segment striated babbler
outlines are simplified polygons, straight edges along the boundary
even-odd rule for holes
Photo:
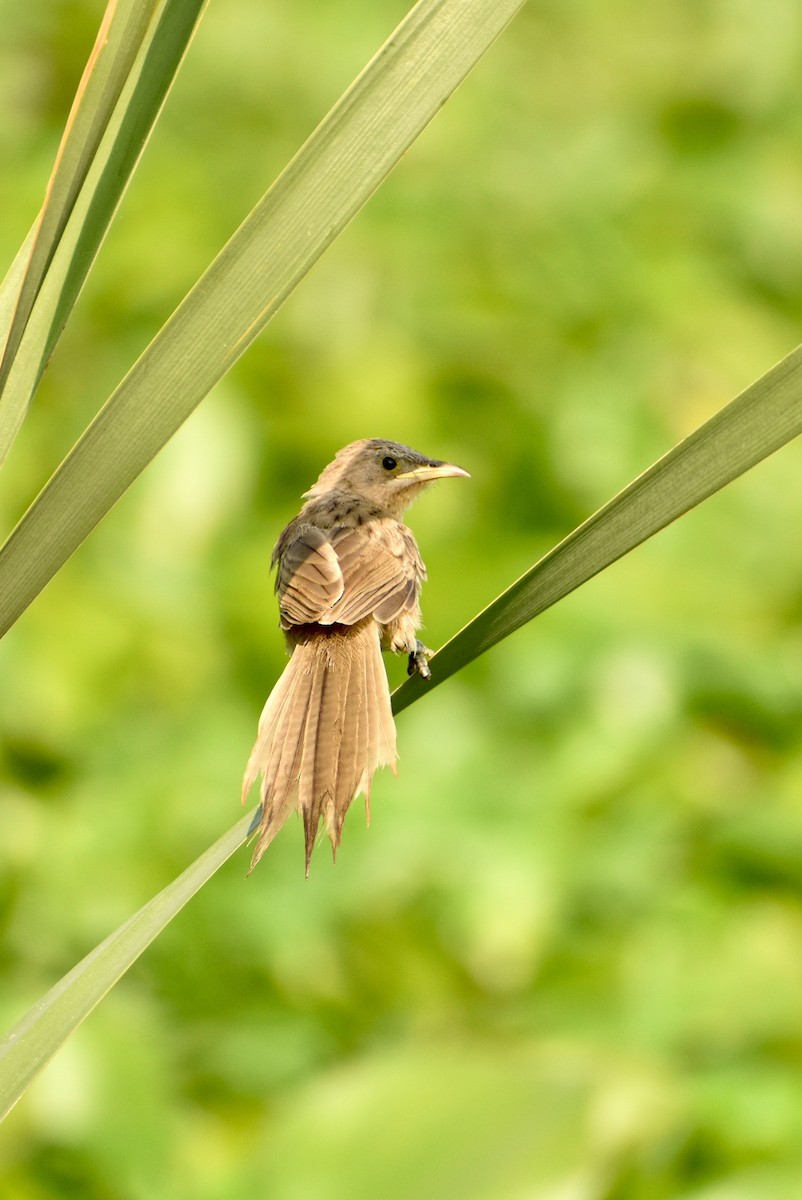
[[[343,448],[305,495],[306,504],[280,535],[272,556],[281,618],[292,657],[265,704],[243,782],[243,799],[261,773],[261,810],[251,870],[294,807],[300,810],[304,823],[307,873],[321,817],[336,853],[346,812],[355,796],[363,791],[368,809],[371,779],[378,766],[396,767],[396,739],[388,686],[381,655],[382,648],[409,655],[409,670],[428,678],[428,651],[416,638],[421,622],[419,595],[426,572],[414,536],[399,518],[419,493],[435,479],[469,475],[462,468],[427,457],[403,445],[382,439],[363,439]]]

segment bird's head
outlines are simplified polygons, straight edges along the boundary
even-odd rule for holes
[[[429,458],[405,445],[382,439],[362,439],[348,445],[338,452],[333,462],[327,466],[311,489],[304,494],[309,499],[317,498],[335,490],[349,492],[369,501],[395,516],[399,516],[426,486],[437,479],[449,477],[469,477],[469,473],[458,466],[439,460]]]

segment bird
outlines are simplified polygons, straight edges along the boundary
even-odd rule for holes
[[[298,809],[303,819],[306,877],[322,820],[336,856],[346,813],[356,795],[363,793],[369,823],[371,778],[379,767],[388,766],[396,773],[396,734],[381,649],[408,656],[408,671],[430,679],[430,652],[417,637],[421,624],[420,590],[427,573],[413,533],[400,519],[407,508],[430,483],[446,477],[470,477],[464,468],[422,454],[396,441],[368,437],[351,443],[340,450],[303,497],[307,503],[281,533],[271,556],[280,617],[290,659],[264,705],[243,780],[242,803],[261,775],[260,803],[250,831],[256,836],[249,874],[292,811]]]

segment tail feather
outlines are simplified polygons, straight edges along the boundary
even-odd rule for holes
[[[395,771],[396,743],[387,681],[382,662],[378,628],[372,618],[353,626],[303,627],[292,631],[295,644],[290,661],[267,701],[259,723],[258,735],[245,772],[242,800],[258,776],[262,775],[261,794],[262,809],[251,866],[252,870],[293,808],[300,809],[304,824],[307,873],[320,822],[323,818],[335,852],[339,844],[345,815],[354,797],[363,790],[368,801],[371,778],[379,766],[390,765]]]
[[[333,701],[340,664],[336,655],[324,660],[313,673],[311,690],[308,699],[299,790],[299,806],[303,817],[305,840],[305,862],[307,874],[321,817],[326,804],[332,765],[332,750],[329,726],[333,718]]]
[[[275,799],[269,810],[263,806],[261,838],[266,846],[297,805],[298,782],[304,741],[303,736],[306,713],[304,706],[297,701],[304,681],[296,674],[287,692],[280,717],[273,724],[263,744],[265,756],[260,767],[263,773],[262,795],[270,795]]]
[[[342,819],[356,791],[353,774],[353,749],[347,743],[344,736],[353,721],[348,706],[350,686],[354,663],[353,659],[344,669],[332,672],[327,692],[328,702],[322,707],[316,767],[316,785],[323,798],[322,813],[335,855],[339,839],[337,815],[337,795],[341,792]],[[307,872],[313,846],[307,843]],[[338,825],[341,831],[342,821]]]
[[[395,727],[390,703],[371,708],[371,715],[376,724],[375,740],[377,761],[384,765],[390,765],[394,773],[397,756]],[[373,671],[373,684],[374,694],[383,688],[387,691],[386,676],[380,654],[372,663]]]
[[[263,767],[264,780],[263,789],[267,794],[273,794],[278,790],[290,796],[299,777],[303,744],[303,732],[306,716],[304,706],[296,702],[302,681],[296,673],[289,689],[280,719],[274,725],[271,740],[274,751]]]
[[[368,710],[366,683],[365,656],[355,652],[351,659],[342,711],[348,713],[348,720],[341,719],[337,732],[340,743],[339,767],[336,779],[331,818],[328,824],[328,832],[335,850],[340,841],[344,818],[351,801],[361,790],[368,750],[367,730]]]

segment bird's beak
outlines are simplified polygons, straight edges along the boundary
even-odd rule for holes
[[[399,474],[395,479],[407,480],[411,482],[425,482],[448,477],[470,477],[469,473],[460,467],[449,463],[434,461]]]

